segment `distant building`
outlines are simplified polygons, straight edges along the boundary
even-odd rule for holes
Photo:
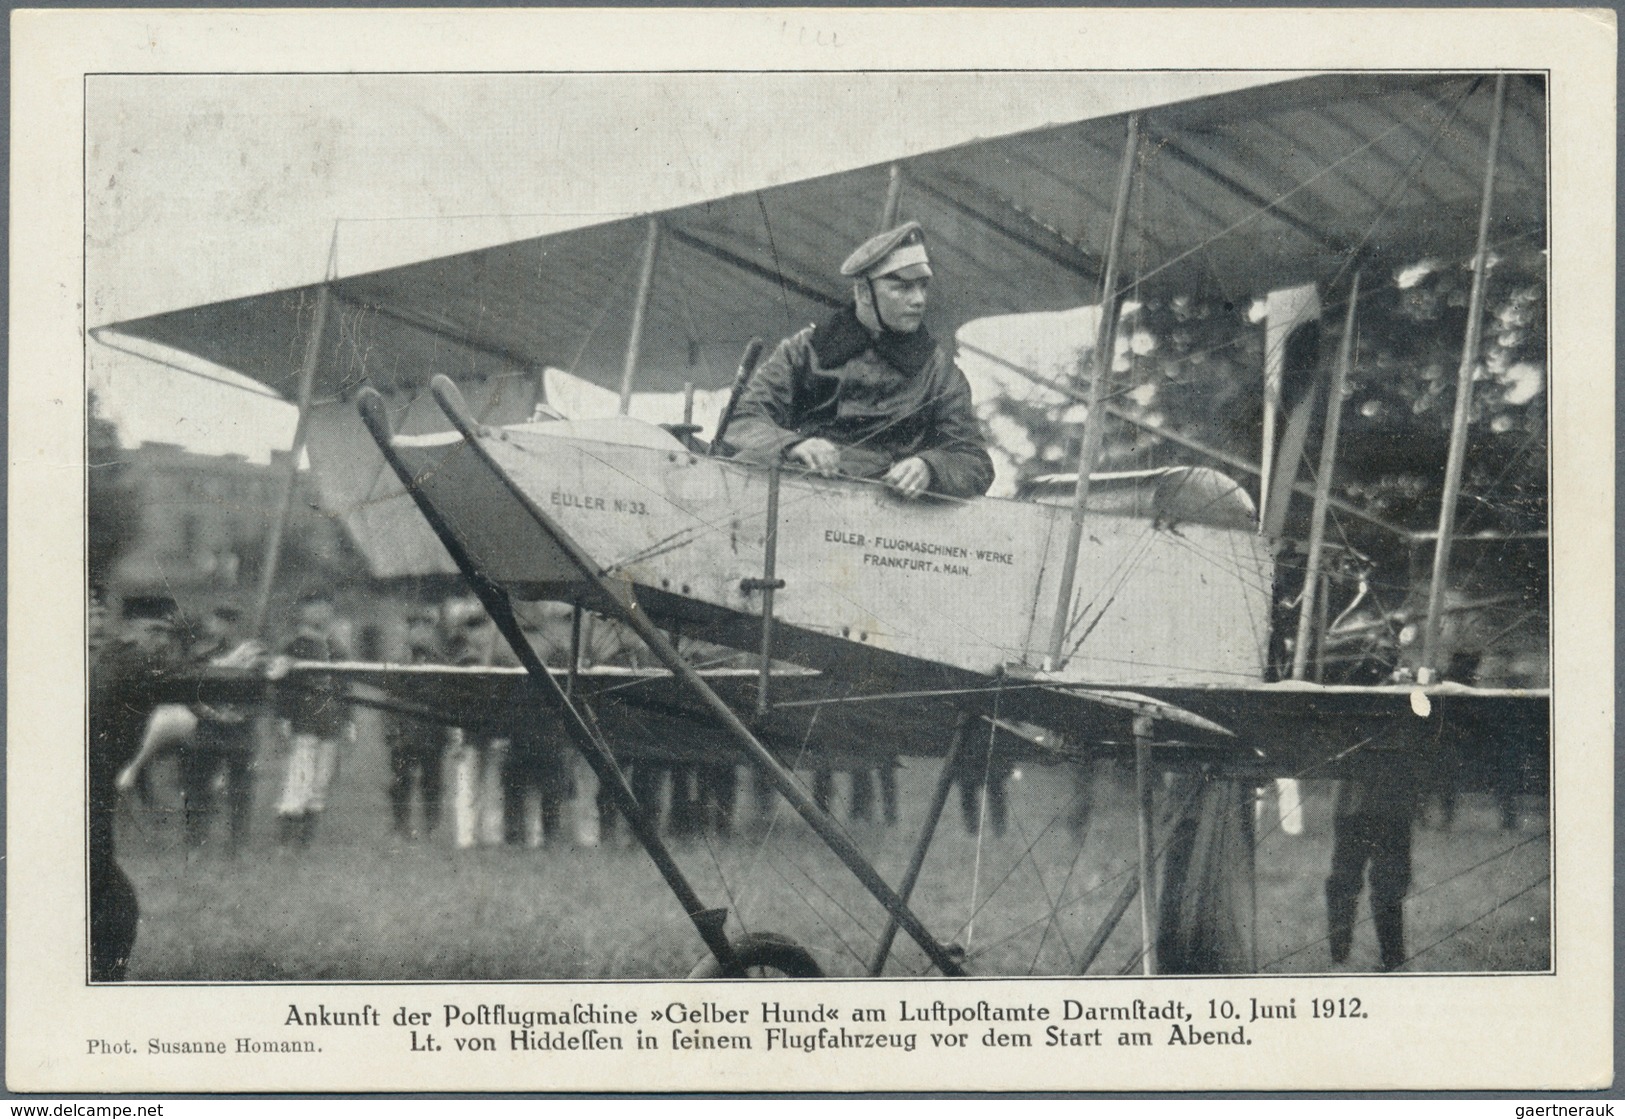
[[[288,467],[288,454],[275,452],[269,465],[250,463],[242,455],[201,455],[170,443],[144,442],[136,449],[119,451],[119,496],[127,505],[133,523],[113,565],[110,582],[115,595],[153,591],[168,593],[188,607],[205,606],[228,597],[247,598],[256,592],[268,534],[276,513]],[[301,471],[298,478],[283,541],[277,581],[283,593],[294,593],[306,583],[318,581],[331,589],[365,577],[365,568],[339,523],[320,511],[309,471]]]

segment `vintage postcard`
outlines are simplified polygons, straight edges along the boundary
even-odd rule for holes
[[[6,1083],[15,1092],[1597,1089],[1612,1083],[1614,24],[1612,11],[238,10],[13,12]]]

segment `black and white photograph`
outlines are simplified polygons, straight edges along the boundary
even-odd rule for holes
[[[898,1088],[932,1083],[906,1063],[955,1025],[968,1068],[1074,1069],[1138,1046],[1207,1062],[1381,1019],[1457,992],[1577,981],[1559,937],[1595,916],[1561,901],[1593,872],[1563,852],[1608,824],[1568,817],[1558,790],[1612,785],[1611,749],[1553,721],[1576,657],[1559,657],[1564,591],[1559,474],[1609,480],[1611,458],[1566,457],[1556,400],[1612,393],[1611,365],[1563,364],[1553,231],[1562,228],[1552,65],[1293,65],[1124,64],[1053,48],[1029,65],[965,65],[966,51],[840,65],[840,50],[881,33],[859,19],[755,12],[793,47],[785,64],[562,66],[373,66],[163,63],[80,72],[78,186],[57,200],[82,216],[79,368],[57,373],[81,436],[79,553],[34,557],[83,596],[39,615],[83,644],[54,670],[81,688],[54,753],[84,804],[33,804],[79,838],[53,865],[84,888],[54,972],[89,1005],[208,1006],[211,992],[257,1007],[228,1031],[155,1023],[134,1051],[164,1054],[319,1054],[337,1027],[371,1028],[404,1070],[481,1026],[500,1049],[662,1049],[669,1085],[685,1049],[752,1050],[747,1061],[834,1059],[847,1047],[892,1047]],[[1555,759],[1583,745],[1604,755],[1578,778]]]

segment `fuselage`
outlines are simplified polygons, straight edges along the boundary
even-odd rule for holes
[[[622,418],[608,421],[548,422],[484,430],[480,447],[535,507],[571,537],[606,575],[629,581],[650,614],[672,616],[737,646],[758,632],[770,549],[777,587],[772,608],[776,657],[823,667],[831,656],[860,658],[869,652],[986,676],[1036,670],[1043,663],[1053,619],[1070,509],[998,499],[905,499],[876,483],[765,470],[694,453],[659,428]],[[1267,651],[1272,559],[1251,530],[1190,523],[1171,529],[1146,518],[1090,510],[1087,515],[1062,657],[1050,679],[1112,687],[1225,685],[1261,680]],[[396,438],[395,445],[433,501],[454,513],[477,561],[494,579],[532,597],[567,597],[573,573],[544,535],[521,523],[513,497],[455,434]],[[769,523],[769,490],[777,484],[776,518]]]

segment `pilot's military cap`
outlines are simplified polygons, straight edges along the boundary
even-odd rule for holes
[[[923,229],[917,221],[909,221],[892,229],[872,237],[857,248],[842,264],[840,274],[846,277],[866,277],[872,279],[890,275],[909,268],[917,268],[916,276],[932,276],[924,241]]]

